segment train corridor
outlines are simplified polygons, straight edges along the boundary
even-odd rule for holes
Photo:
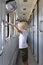
[[[26,30],[24,33],[24,31],[23,30],[24,38],[21,34],[20,36],[22,36],[22,40],[25,40],[25,41],[22,42],[21,39],[19,38],[19,33],[22,33],[22,31],[20,29],[18,30],[18,23],[22,23],[23,22],[28,24],[27,28],[28,34],[28,43],[29,46],[28,51],[28,61],[29,65],[43,65],[43,0],[0,0],[0,65],[23,65],[22,59],[20,55],[21,54],[18,54],[19,47],[18,49],[19,45],[18,47],[19,43],[19,39],[20,39],[20,43],[23,42],[21,43],[25,43],[27,40],[26,41],[27,38],[26,38],[27,34]],[[15,27],[14,29],[14,25],[18,31],[20,32],[18,33],[17,31],[16,33]],[[25,34],[25,33],[26,32],[26,36]],[[26,26],[24,26],[25,28]],[[26,28],[25,29],[25,30],[27,29]]]

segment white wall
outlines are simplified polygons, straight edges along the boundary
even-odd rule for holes
[[[4,48],[3,59],[3,65],[13,65],[14,64],[15,65],[17,57],[18,51],[18,36],[17,36],[15,37],[14,37],[6,39],[6,44]]]
[[[0,0],[0,53],[2,49],[2,46],[4,46],[5,40],[5,28],[2,24],[1,26],[3,18],[5,21],[5,2],[2,0]],[[0,65],[3,65],[3,54],[1,54],[0,59]]]

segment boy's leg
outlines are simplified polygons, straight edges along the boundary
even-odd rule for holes
[[[28,65],[28,48],[23,48],[25,49],[21,49],[20,51],[21,57],[22,55],[22,60],[24,64],[24,65]]]
[[[28,60],[24,62],[24,65],[28,65]]]

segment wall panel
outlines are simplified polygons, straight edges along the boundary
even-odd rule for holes
[[[15,65],[18,52],[18,37],[16,36],[17,37],[13,37],[10,39],[11,38],[6,39],[6,44],[4,48],[3,59],[3,65],[13,65],[14,64]]]
[[[43,0],[39,0],[39,65],[43,65],[43,32],[40,31],[40,21],[43,21]],[[42,26],[42,28],[43,28],[43,27]]]
[[[35,6],[34,15],[34,29],[35,27],[34,34],[34,54],[36,58],[36,62],[37,60],[37,5]]]

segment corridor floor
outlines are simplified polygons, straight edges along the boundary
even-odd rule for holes
[[[28,52],[29,57],[28,61],[28,65],[38,65],[35,60],[34,56],[33,56],[31,51],[29,47]],[[19,54],[18,63],[17,65],[23,65],[22,60],[20,55]]]

